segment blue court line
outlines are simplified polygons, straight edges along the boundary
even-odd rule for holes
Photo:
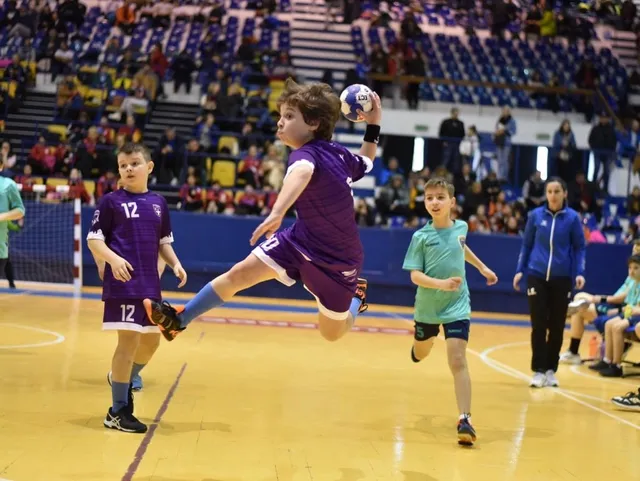
[[[313,314],[317,312],[316,307],[308,307],[298,306],[249,303],[238,301],[231,301],[223,305],[227,308],[259,310],[263,311]],[[0,288],[0,294],[17,294],[40,297],[74,298],[75,294],[71,292],[39,290],[25,290],[4,288]],[[513,320],[482,318],[472,318],[473,324],[488,325],[496,325],[512,327],[530,327],[530,322],[526,320]],[[357,317],[383,318],[391,320],[400,320],[413,321],[413,314],[378,312],[365,312]],[[81,292],[80,297],[84,299],[97,300],[101,300],[101,294],[97,293]],[[184,304],[186,299],[168,297],[163,299],[173,304]],[[595,330],[592,325],[587,325],[586,330]]]

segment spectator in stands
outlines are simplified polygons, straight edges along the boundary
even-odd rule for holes
[[[217,114],[218,107],[217,102],[218,97],[220,94],[220,84],[213,82],[209,84],[206,93],[201,96],[200,105],[202,109],[204,114],[212,113],[213,115]]]
[[[23,4],[19,9],[15,21],[14,25],[8,33],[9,37],[14,37],[29,38],[35,33],[37,25],[37,14],[34,10]]]
[[[171,24],[171,16],[174,5],[167,0],[160,0],[155,3],[152,10],[153,18],[153,23],[152,21],[153,28],[157,28],[168,29]]]
[[[123,4],[116,10],[116,26],[119,27],[123,34],[127,36],[130,36],[135,28],[135,7],[134,3],[130,0],[124,0]]]
[[[254,132],[253,124],[247,121],[243,126],[240,139],[239,140],[239,148],[241,152],[247,152],[251,145],[261,145],[264,141],[263,137],[260,133]]]
[[[523,186],[522,195],[525,201],[527,209],[531,210],[542,205],[545,200],[545,183],[542,179],[540,171],[536,170],[529,179],[526,180]]]
[[[11,152],[11,144],[7,141],[3,141],[0,150],[0,164],[4,168],[0,171],[0,175],[11,177],[15,176],[13,170],[16,164],[17,158],[18,157]]]
[[[238,181],[254,188],[260,188],[261,160],[259,157],[257,146],[251,145],[246,155],[243,159],[239,166],[238,175]]]
[[[185,84],[186,93],[190,95],[192,83],[192,74],[197,68],[195,63],[187,51],[183,50],[173,61],[172,66],[174,82],[174,93],[178,93],[181,86]]]
[[[547,41],[552,38],[555,37],[557,32],[555,15],[553,11],[551,3],[546,3],[545,0],[541,0],[541,4],[543,5],[543,11],[541,20],[539,22],[540,31],[540,35],[542,40]]]
[[[632,165],[640,151],[640,122],[638,119],[634,119],[630,129],[625,131],[620,134],[620,157],[629,160]]]
[[[554,135],[551,153],[551,160],[550,171],[568,183],[572,180],[579,165],[579,159],[576,159],[577,149],[575,136],[571,129],[570,120],[566,119],[561,122],[559,129]]]
[[[425,64],[421,55],[411,48],[407,53],[404,60],[404,74],[411,76],[424,77],[425,73]],[[417,110],[419,105],[419,90],[420,84],[417,82],[407,82],[406,89],[406,97],[409,110]]]
[[[467,133],[459,144],[459,151],[463,165],[466,164],[470,164],[472,172],[477,175],[480,167],[481,153],[479,137],[475,126],[471,126],[467,129]]]
[[[104,52],[103,62],[110,67],[114,67],[118,66],[118,59],[123,54],[122,50],[119,37],[112,37],[109,42]]]
[[[240,193],[237,200],[236,215],[259,215],[263,207],[263,203],[259,196],[252,185],[246,185],[244,191]]]
[[[496,172],[491,171],[481,184],[486,203],[495,202],[502,190],[500,181],[497,176]]]
[[[110,126],[108,122],[108,118],[106,116],[102,116],[99,123],[97,127],[99,138],[99,144],[114,144],[116,139],[116,133],[115,129]]]
[[[504,106],[502,110],[502,114],[496,124],[496,129],[493,138],[496,148],[496,158],[498,171],[497,176],[500,181],[506,181],[508,178],[510,163],[510,155],[512,142],[512,138],[516,133],[517,128],[515,119],[512,117],[510,107]]]
[[[569,184],[568,193],[568,205],[573,209],[582,214],[597,212],[597,187],[595,183],[588,181],[584,172],[580,170],[575,175],[575,180]]]
[[[217,149],[219,133],[219,129],[217,125],[215,125],[215,118],[213,114],[209,113],[204,117],[200,116],[196,120],[193,132],[193,136],[198,139],[203,151],[210,153],[214,153]]]
[[[187,176],[191,174],[195,175],[199,185],[206,185],[205,156],[198,140],[192,137],[188,142],[180,178],[181,183],[184,183]]]
[[[117,190],[117,178],[113,170],[108,169],[104,175],[99,178],[96,184],[96,191],[95,195],[97,201],[98,200],[107,194]]]
[[[94,125],[87,130],[87,136],[78,146],[76,153],[76,158],[75,167],[81,172],[83,177],[88,178],[92,177],[94,172],[99,172],[101,169],[98,160],[97,144],[99,137],[98,130]]]
[[[162,43],[156,43],[151,53],[149,61],[151,68],[157,77],[157,96],[163,99],[167,98],[164,88],[164,82],[169,65],[168,61],[162,50]]]
[[[443,154],[441,165],[445,167],[450,171],[455,173],[460,171],[459,165],[460,161],[459,149],[461,140],[465,137],[465,132],[464,123],[459,118],[459,110],[456,108],[452,108],[450,118],[443,120],[440,126],[439,132],[439,136],[442,141]]]
[[[599,123],[592,127],[588,140],[589,146],[593,152],[594,158],[594,169],[593,178],[597,185],[601,186],[604,193],[608,193],[609,185],[609,181],[611,165],[615,159],[616,155],[617,138],[614,126],[606,111],[599,116]],[[602,166],[602,177],[598,177]]]
[[[525,38],[529,39],[530,38],[536,40],[540,33],[540,28],[539,23],[542,18],[542,9],[537,3],[533,3],[530,9],[527,14],[525,22],[526,25],[524,30]]]
[[[277,192],[281,189],[284,178],[286,166],[283,156],[279,154],[276,146],[271,144],[268,148],[266,153],[262,160],[260,168],[260,175],[263,187],[269,186]]]
[[[397,175],[404,177],[405,174],[403,169],[399,165],[398,159],[395,157],[390,157],[388,160],[387,166],[382,168],[379,175],[378,181],[378,185],[383,186],[389,184],[392,178]]]
[[[66,41],[62,41],[59,49],[55,52],[53,61],[51,67],[51,80],[54,81],[58,74],[69,75],[73,70],[73,66],[75,57],[75,53],[69,47]]]
[[[29,152],[28,161],[29,165],[31,165],[33,172],[37,175],[45,175],[53,173],[56,162],[55,153],[47,144],[45,137],[41,135],[38,139],[38,143],[33,146]]]
[[[86,204],[94,205],[95,201],[93,197],[88,192],[84,183],[80,170],[76,168],[73,168],[70,173],[68,183],[69,187],[69,191],[66,198],[72,199],[77,198],[81,198],[81,203]]]
[[[142,87],[144,90],[144,98],[148,99],[151,103],[155,101],[158,90],[158,78],[150,64],[146,64],[134,75],[133,82],[137,83],[138,87]]]
[[[471,170],[471,165],[466,161],[462,166],[461,172],[457,174],[454,174],[454,189],[457,200],[459,204],[463,205],[464,201],[472,186],[476,181],[477,175]]]
[[[120,127],[118,131],[118,135],[124,135],[128,142],[140,142],[142,139],[142,131],[136,126],[135,117],[129,114],[126,119],[126,124]]]
[[[628,215],[634,217],[640,215],[640,187],[634,186],[632,190],[627,199],[627,211]]]
[[[407,217],[410,213],[409,202],[410,198],[408,189],[405,185],[404,176],[395,174],[391,179],[387,186],[381,188],[378,193],[376,199],[376,207],[386,225],[389,217]]]
[[[69,22],[75,25],[78,30],[83,23],[87,8],[87,7],[79,2],[79,0],[66,0],[57,8],[57,12],[62,22]]]
[[[581,89],[594,90],[599,83],[599,75],[597,70],[594,66],[592,61],[587,57],[582,62],[576,74],[574,79],[577,87]],[[584,114],[587,122],[590,123],[594,114],[594,109],[592,97],[580,95],[578,103],[578,110]]]
[[[370,55],[370,70],[371,74],[385,75],[389,74],[389,56],[382,48],[380,44],[375,43],[372,47]],[[372,89],[382,97],[384,96],[385,86],[390,84],[390,82],[385,80],[373,79]]]
[[[595,216],[591,215],[586,215],[583,219],[583,231],[585,239],[588,244],[599,243],[603,244],[607,242],[606,238],[600,229],[599,229],[597,220]]]
[[[620,11],[620,25],[623,30],[631,31],[636,19],[637,13],[637,8],[632,0],[625,0],[622,4]]]
[[[375,225],[375,213],[372,208],[368,205],[365,199],[360,198],[356,200],[355,211],[355,216],[356,222],[359,226],[364,227],[371,227]]]
[[[207,211],[208,213],[232,215],[235,211],[234,199],[232,193],[221,188],[219,182],[214,181],[210,190],[208,190],[207,197],[208,204]]]
[[[180,191],[181,209],[190,212],[202,212],[204,206],[203,199],[203,189],[196,184],[196,177],[193,175],[189,175],[186,182],[182,187]]]
[[[110,119],[119,122],[122,117],[122,112],[126,113],[127,117],[134,117],[136,111],[141,111],[143,114],[147,112],[149,105],[149,99],[147,96],[147,91],[136,79],[131,84],[131,88],[125,98],[116,111],[109,116]]]
[[[491,34],[496,37],[500,38],[504,38],[504,33],[510,21],[509,9],[507,3],[503,0],[494,0],[491,7],[492,13]]]
[[[157,182],[161,184],[177,184],[181,172],[184,153],[183,140],[178,136],[174,127],[168,127],[162,136],[156,149],[153,157],[156,165],[155,172],[157,176]]]

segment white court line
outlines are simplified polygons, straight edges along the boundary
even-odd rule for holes
[[[609,378],[601,376],[595,376],[582,372],[578,367],[579,366],[575,366],[571,366],[570,371],[575,374],[595,381],[605,382],[622,386],[628,386],[636,388],[638,387],[638,383],[633,383],[613,378]]]
[[[54,331],[47,330],[35,327],[27,326],[19,324],[7,323],[0,323],[0,326],[8,326],[21,329],[47,334],[55,337],[55,339],[48,341],[44,341],[37,343],[28,344],[6,345],[0,345],[0,349],[13,349],[30,348],[43,347],[57,344],[61,343],[65,341],[65,337],[61,334]],[[2,481],[1,477],[0,481]]]
[[[523,342],[509,343],[496,345],[479,352],[467,347],[468,352],[478,357],[488,366],[497,371],[515,378],[527,381],[531,378],[529,375],[503,363],[489,357],[490,353],[510,347],[529,345],[531,341],[521,341]],[[640,426],[614,414],[584,401],[564,390],[559,388],[549,388],[554,392],[583,406],[591,409],[597,412],[635,429],[640,431]],[[441,339],[439,336],[435,339]]]

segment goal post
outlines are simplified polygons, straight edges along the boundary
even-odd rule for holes
[[[17,288],[22,290],[37,289],[54,289],[70,290],[77,294],[81,292],[82,282],[81,201],[66,184],[54,186],[39,184],[29,186],[18,184],[25,207],[25,215],[21,223],[13,222],[20,227],[16,230],[11,230],[9,236],[9,259],[12,264]],[[7,287],[8,283],[4,274],[0,272],[0,286]]]

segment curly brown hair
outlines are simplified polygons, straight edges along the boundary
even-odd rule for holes
[[[315,139],[331,140],[335,127],[340,115],[340,110],[341,104],[340,100],[329,85],[322,83],[311,83],[303,85],[296,83],[293,79],[289,78],[285,83],[284,89],[277,102],[278,112],[283,104],[295,108],[299,109],[306,124],[311,125],[317,123],[319,124],[314,133]]]

